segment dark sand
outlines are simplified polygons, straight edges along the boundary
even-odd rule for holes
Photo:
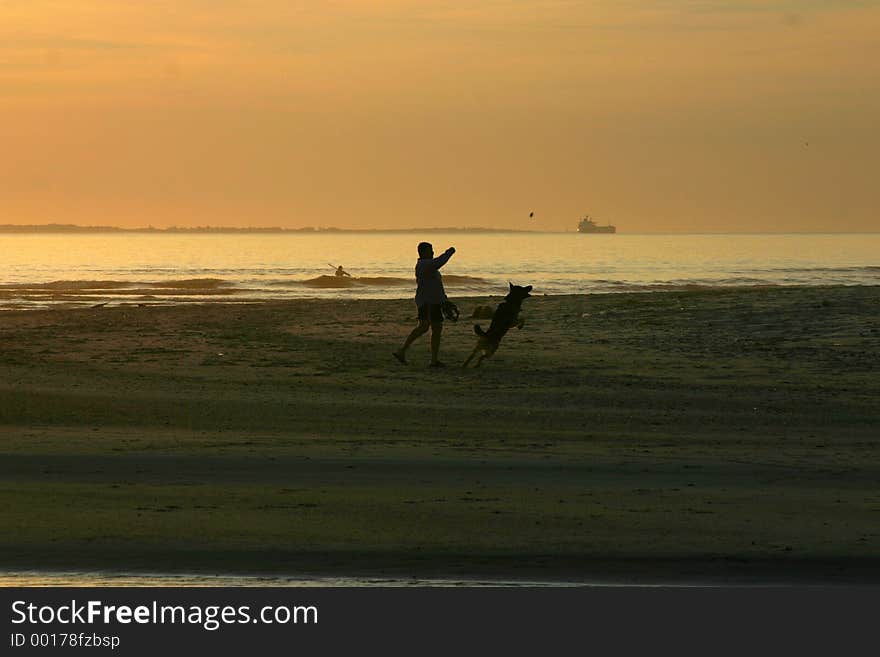
[[[0,313],[0,569],[89,569],[199,572],[481,577],[631,582],[880,582],[880,287],[795,289],[783,288],[591,296],[535,297],[524,303],[525,328],[508,334],[498,353],[479,370],[427,370],[427,337],[413,347],[408,368],[390,356],[414,323],[415,308],[410,301],[301,301],[278,304],[220,304]],[[450,365],[462,362],[474,344],[471,321],[447,324],[442,357]],[[498,299],[457,300],[464,315],[477,305]]]

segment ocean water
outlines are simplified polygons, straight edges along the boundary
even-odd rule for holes
[[[444,579],[437,578],[305,576],[301,577],[278,575],[237,575],[233,574],[213,575],[177,573],[138,573],[83,571],[63,572],[27,571],[0,572],[0,587],[255,587],[487,587],[516,587],[539,586],[545,587],[594,586],[623,586],[622,582],[608,581],[586,583],[582,582],[473,578]]]
[[[297,298],[413,298],[415,285],[413,273],[418,241],[431,241],[438,253],[453,244],[458,252],[443,270],[448,296],[504,295],[508,282],[533,285],[535,294],[549,295],[691,289],[706,287],[803,285],[880,285],[880,234],[807,234],[583,235],[575,233],[339,233],[163,234],[137,233],[41,234],[0,234],[0,309],[130,304],[161,304],[195,302],[279,300]],[[335,278],[333,267],[342,264],[353,278]]]

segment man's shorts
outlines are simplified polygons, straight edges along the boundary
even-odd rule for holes
[[[439,322],[443,322],[444,320],[443,314],[441,308],[441,304],[427,304],[418,307],[418,317],[420,321],[429,320],[433,323]]]

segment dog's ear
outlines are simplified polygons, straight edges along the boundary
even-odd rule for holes
[[[531,292],[533,288],[532,285],[529,285],[524,288],[527,293],[529,293]]]
[[[509,288],[512,292],[514,285],[512,284],[513,283],[509,281]]]

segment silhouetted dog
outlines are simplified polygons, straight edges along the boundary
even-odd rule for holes
[[[474,325],[474,331],[479,336],[476,347],[461,367],[466,367],[477,354],[481,352],[474,366],[479,367],[483,359],[492,355],[497,349],[503,336],[513,327],[522,328],[524,322],[518,316],[523,300],[531,295],[532,285],[523,287],[509,283],[510,290],[504,301],[497,306],[488,330],[484,332],[479,325]]]

